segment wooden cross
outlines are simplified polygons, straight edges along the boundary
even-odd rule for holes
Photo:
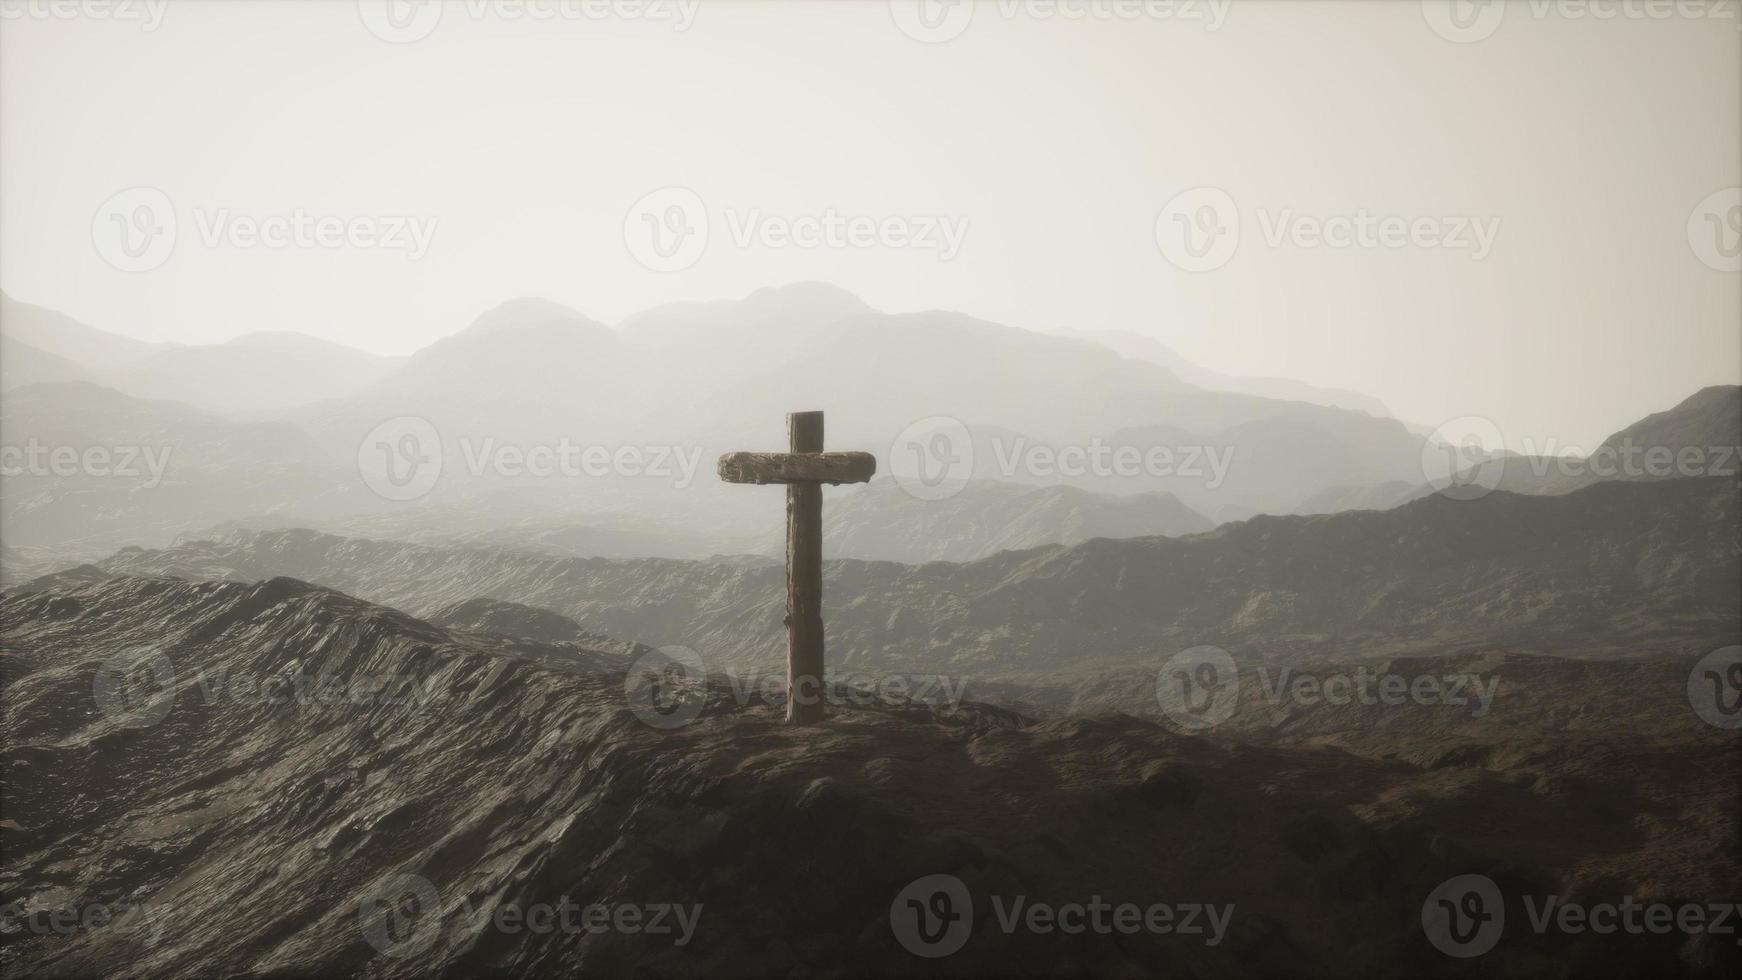
[[[824,414],[819,411],[788,414],[789,453],[735,452],[720,457],[717,474],[728,483],[787,485],[787,572],[786,623],[788,640],[788,696],[786,720],[790,725],[819,722],[825,717],[824,654],[822,610],[822,510],[821,485],[867,482],[876,471],[875,457],[863,452],[824,453]]]

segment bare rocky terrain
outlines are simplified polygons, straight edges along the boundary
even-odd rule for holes
[[[1676,704],[1686,665],[1500,663],[1529,696],[1508,702],[1502,752],[1423,756],[1446,733],[1409,710],[1391,712],[1401,732],[1390,752],[1349,751],[1324,737],[1356,718],[1321,719],[1257,740],[1234,731],[1193,734],[1124,714],[1034,719],[971,703],[940,710],[897,700],[839,704],[823,727],[783,727],[777,709],[719,679],[684,689],[700,711],[694,723],[661,729],[642,722],[625,696],[626,653],[451,630],[326,589],[282,577],[253,584],[100,576],[4,597],[7,776],[4,889],[30,922],[98,901],[143,912],[64,935],[18,930],[4,940],[6,976],[47,975],[705,975],[737,972],[751,962],[762,975],[1659,975],[1734,976],[1733,935],[1612,936],[1530,930],[1526,900],[1734,902],[1738,880],[1736,742]],[[1030,901],[1205,905],[1227,912],[1220,928],[1113,936],[1002,931],[1014,896]],[[1508,927],[1496,949],[1474,963],[1442,956],[1422,933],[1421,906],[1439,882],[1463,873],[1485,873],[1506,892]],[[972,894],[971,933],[956,956],[923,960],[904,949],[891,928],[891,903],[911,881],[935,873],[957,876]],[[563,902],[686,908],[691,929],[547,932],[499,925]],[[93,677],[142,677],[141,685],[102,688]],[[398,698],[373,694],[383,677],[403,680]]]
[[[1203,643],[1223,647],[1240,660],[1291,662],[1305,656],[1364,658],[1490,650],[1588,657],[1705,651],[1736,641],[1742,621],[1735,599],[1742,576],[1742,534],[1735,481],[1715,478],[1636,483],[1606,482],[1560,498],[1497,493],[1467,502],[1435,496],[1392,510],[1311,517],[1261,518],[1188,537],[1109,540],[1015,552],[969,563],[826,562],[827,624],[831,664],[854,669],[939,672],[985,681],[1152,663],[1157,657]],[[95,566],[59,573],[76,578],[122,574],[242,581],[291,576],[424,616],[474,597],[504,599],[560,613],[594,634],[695,648],[714,669],[773,670],[783,662],[781,567],[767,562],[559,559],[496,549],[453,549],[282,531],[238,534],[163,550],[125,549]]]

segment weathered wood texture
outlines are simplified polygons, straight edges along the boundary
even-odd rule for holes
[[[822,611],[822,505],[820,481],[809,480],[787,484],[787,619],[789,654],[787,723],[804,724],[819,722],[825,717],[824,646]],[[824,464],[825,471],[845,473],[851,470],[850,454],[821,454],[824,441],[824,419],[821,411],[788,414],[790,453],[773,468],[751,467],[751,474],[795,472],[789,461],[800,460],[815,463],[829,456],[841,461],[834,465]],[[721,459],[721,476],[726,474],[726,460]],[[754,479],[746,482],[775,482],[770,480]]]
[[[790,453],[738,452],[721,455],[718,465],[718,474],[722,480],[733,483],[766,484],[828,483],[837,484],[866,482],[875,474],[876,460],[871,454],[860,452],[842,452],[830,453],[818,451],[795,452]]]

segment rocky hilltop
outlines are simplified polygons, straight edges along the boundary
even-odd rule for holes
[[[625,692],[627,657],[566,642],[502,644],[485,633],[459,633],[291,578],[247,584],[97,576],[2,598],[8,798],[0,833],[13,922],[36,923],[96,903],[132,912],[87,929],[12,931],[5,941],[5,975],[701,975],[753,971],[763,975],[1470,975],[1470,962],[1442,956],[1421,928],[1421,910],[1441,881],[1479,872],[1505,891],[1510,925],[1480,969],[1511,975],[1735,975],[1738,951],[1722,936],[1532,935],[1522,901],[1546,894],[1595,901],[1733,901],[1738,871],[1733,741],[1712,730],[1615,741],[1610,773],[1570,773],[1551,731],[1514,729],[1530,758],[1421,762],[1327,750],[1306,739],[1257,745],[1229,735],[1190,736],[1128,716],[1038,721],[970,704],[944,711],[891,699],[839,704],[824,727],[787,728],[775,708],[718,680],[683,687],[694,722],[648,724]],[[967,893],[961,949],[943,960],[910,953],[892,916],[916,880],[954,876]],[[1171,928],[1105,935],[1004,927],[1017,898],[1026,904],[1166,907]],[[537,911],[602,908],[611,928],[581,915],[539,933]]]

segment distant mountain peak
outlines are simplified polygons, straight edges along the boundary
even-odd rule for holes
[[[764,287],[753,292],[743,301],[746,306],[780,313],[786,317],[825,320],[831,321],[839,318],[875,312],[869,305],[852,293],[834,284],[818,281],[804,281],[778,287]]]
[[[604,329],[599,324],[578,311],[547,299],[536,297],[521,297],[503,302],[480,315],[465,328],[464,333],[478,335],[507,330],[569,326],[591,330]]]

